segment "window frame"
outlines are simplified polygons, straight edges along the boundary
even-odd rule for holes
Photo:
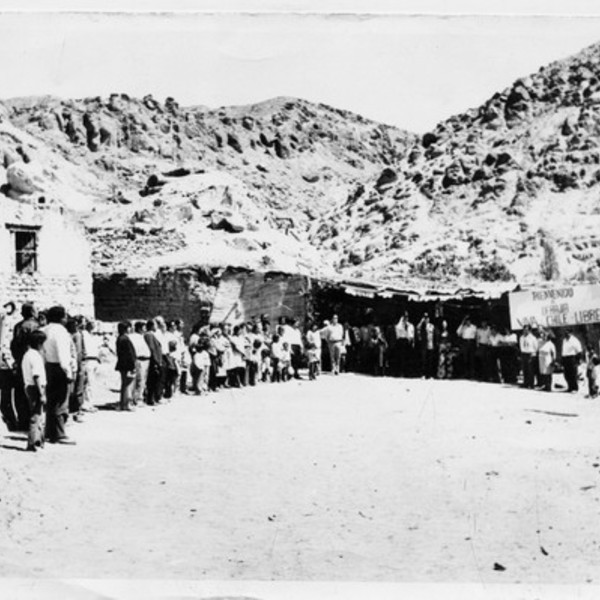
[[[13,264],[15,272],[19,274],[31,275],[37,273],[39,269],[39,237],[40,225],[30,225],[6,223],[6,227],[12,235],[13,241]],[[26,248],[29,244],[25,243],[19,249],[19,234],[28,234],[33,244],[33,248]]]

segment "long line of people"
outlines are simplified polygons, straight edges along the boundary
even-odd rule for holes
[[[580,342],[570,330],[565,331],[557,353],[553,331],[524,328],[520,336],[482,320],[478,325],[465,316],[454,333],[444,318],[434,323],[425,312],[415,327],[408,314],[404,313],[396,324],[386,327],[370,324],[354,325],[340,323],[337,315],[322,323],[312,322],[304,330],[297,319],[281,317],[275,326],[265,314],[240,324],[194,325],[188,340],[184,338],[182,320],[167,321],[161,316],[145,321],[119,323],[114,353],[121,382],[117,411],[131,411],[138,407],[168,402],[176,393],[204,395],[221,389],[256,385],[261,382],[281,382],[301,378],[301,369],[306,368],[310,379],[316,379],[324,368],[336,375],[343,371],[406,377],[450,378],[459,377],[484,381],[516,384],[521,372],[523,387],[552,390],[552,375],[560,363],[569,392],[578,390],[579,367],[586,356],[590,396],[596,396],[600,387],[600,359],[590,347],[585,355]],[[10,345],[12,367],[8,369],[5,351],[0,362],[0,410],[9,431],[29,431],[27,449],[35,451],[45,442],[71,444],[65,428],[66,420],[81,421],[84,413],[95,411],[94,388],[102,351],[109,350],[94,332],[94,322],[81,316],[69,317],[63,307],[55,306],[44,312],[37,312],[33,304],[25,303],[21,310],[22,320],[15,325]]]
[[[139,321],[134,323],[127,321],[119,323],[116,345],[116,368],[121,377],[119,410],[128,411],[144,405],[155,405],[170,399],[176,391],[201,395],[227,388],[254,386],[260,382],[282,382],[301,378],[300,370],[306,367],[309,379],[316,379],[322,370],[322,344],[327,344],[333,374],[338,374],[342,367],[345,347],[344,329],[335,315],[331,322],[319,328],[315,323],[305,331],[301,330],[299,320],[282,317],[274,328],[266,316],[235,325],[228,323],[210,326],[197,324],[193,327],[188,340],[184,340],[182,320],[174,320],[167,322],[159,316],[146,322]]]

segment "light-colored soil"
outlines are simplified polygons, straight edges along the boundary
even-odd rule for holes
[[[377,379],[347,374],[318,380],[265,385],[200,397],[176,397],[170,404],[129,413],[102,410],[69,429],[78,446],[48,446],[36,455],[16,450],[26,446],[22,436],[0,431],[0,577],[399,581],[499,583],[583,583],[600,580],[600,401],[558,392],[550,394],[473,382]],[[98,393],[98,404],[116,400],[116,374],[107,368]],[[507,570],[493,570],[496,562]]]

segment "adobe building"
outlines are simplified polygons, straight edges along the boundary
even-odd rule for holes
[[[81,314],[92,317],[94,313],[90,248],[83,227],[74,216],[57,203],[48,203],[44,197],[31,197],[26,200],[16,200],[0,195],[0,306],[11,301],[17,305],[17,314],[23,301],[33,301],[40,309],[61,303],[71,314]]]

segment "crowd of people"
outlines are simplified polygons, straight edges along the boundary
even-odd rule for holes
[[[127,411],[168,402],[176,393],[201,395],[268,382],[280,383],[306,376],[314,381],[325,369],[335,375],[347,370],[378,376],[475,379],[482,381],[516,384],[521,374],[523,387],[552,391],[552,375],[560,365],[569,391],[578,391],[579,365],[586,360],[590,396],[595,397],[600,389],[600,359],[590,346],[585,353],[578,338],[566,329],[557,347],[553,331],[524,328],[520,336],[482,320],[476,324],[467,315],[454,330],[444,318],[433,322],[425,312],[415,326],[406,311],[395,324],[384,327],[372,324],[354,325],[340,322],[336,314],[329,321],[311,322],[304,328],[298,319],[281,317],[273,324],[266,314],[243,323],[214,325],[199,323],[192,327],[189,337],[184,335],[184,323],[179,319],[167,321],[160,316],[144,321],[118,323],[116,342],[108,344],[95,331],[94,322],[81,316],[68,316],[64,307],[58,305],[39,313],[31,302],[21,307],[21,319],[14,327],[10,343],[10,357],[4,351],[0,357],[0,407],[4,422],[10,431],[28,431],[27,450],[36,451],[46,443],[74,444],[66,432],[66,420],[81,421],[84,413],[97,411],[93,392],[102,350],[109,351],[120,377],[120,397],[115,410]]]

